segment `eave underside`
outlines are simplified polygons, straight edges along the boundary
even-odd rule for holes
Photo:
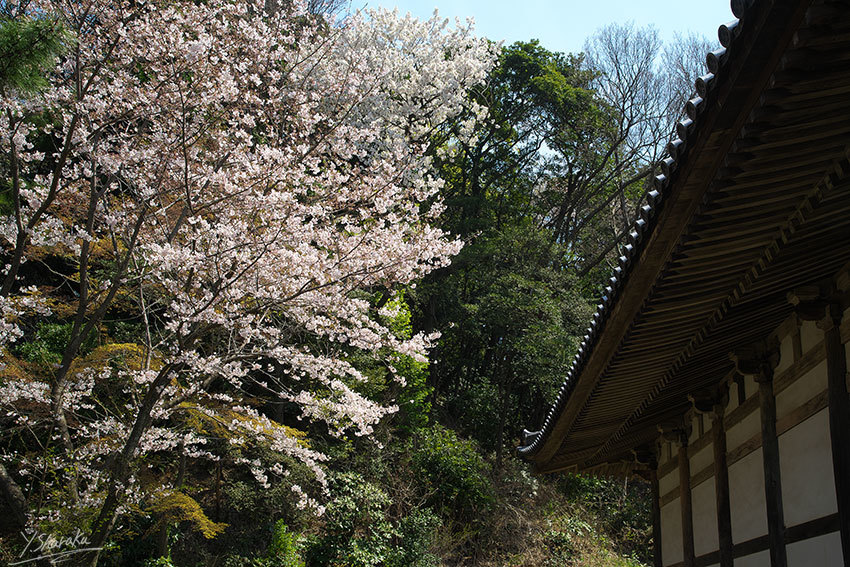
[[[575,418],[558,441],[558,447],[543,459],[532,457],[539,471],[567,469],[597,470],[634,460],[630,451],[657,438],[657,426],[688,411],[688,395],[714,386],[734,370],[728,354],[735,348],[767,337],[792,311],[785,295],[793,288],[821,281],[834,275],[850,258],[850,47],[850,20],[840,6],[831,12],[830,3],[813,3],[753,106],[741,109],[741,118],[725,117],[735,129],[734,140],[707,178],[690,180],[705,185],[700,201],[619,344],[597,376],[580,376],[578,380],[595,381],[590,394],[582,401],[567,401]],[[716,125],[705,146],[721,145],[733,135]]]

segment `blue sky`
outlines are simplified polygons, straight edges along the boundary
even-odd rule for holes
[[[638,26],[653,24],[658,28],[664,41],[671,41],[675,32],[682,34],[693,32],[703,35],[713,44],[718,44],[716,33],[718,26],[733,19],[728,0],[512,0],[368,0],[368,7],[398,7],[401,13],[409,12],[422,19],[430,18],[435,7],[439,9],[441,17],[456,18],[475,17],[477,34],[496,40],[504,39],[508,44],[518,40],[539,39],[543,46],[553,51],[568,52],[581,51],[585,39],[601,26],[615,22],[624,23],[632,20]]]

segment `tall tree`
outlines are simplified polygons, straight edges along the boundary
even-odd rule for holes
[[[258,411],[263,399],[287,403],[334,431],[365,435],[394,408],[363,397],[352,384],[365,378],[347,358],[352,350],[392,365],[401,355],[423,360],[428,336],[400,337],[375,315],[363,292],[405,285],[447,262],[461,245],[431,224],[441,209],[425,152],[433,131],[461,109],[463,92],[484,78],[494,54],[466,28],[448,30],[441,21],[419,22],[379,10],[334,26],[307,15],[303,4],[267,13],[253,3],[228,0],[166,2],[31,3],[29,17],[49,14],[74,33],[76,46],[48,72],[48,89],[31,99],[4,92],[0,102],[0,140],[11,177],[4,190],[13,205],[0,223],[3,268],[0,295],[0,345],[5,371],[0,390],[5,426],[26,432],[23,446],[5,436],[4,451],[13,453],[16,470],[2,475],[3,486],[32,481],[28,513],[91,527],[90,546],[103,547],[125,505],[171,488],[169,480],[145,473],[149,455],[187,454],[196,459],[217,459],[217,449],[263,447],[311,466],[322,482],[321,456],[295,431]],[[285,473],[280,462],[263,462],[258,453],[239,462],[262,484]],[[131,321],[137,330],[120,343],[110,338],[109,318]],[[21,361],[40,341],[46,357]],[[32,263],[49,268],[44,281]],[[44,471],[37,480],[25,476],[32,470]],[[37,324],[40,316],[54,327]]]
[[[468,242],[451,266],[432,272],[418,288],[418,325],[427,330],[455,323],[444,332],[430,369],[434,396],[442,396],[443,416],[460,424],[500,457],[507,437],[506,423],[535,414],[551,401],[587,315],[623,239],[635,218],[637,207],[672,131],[672,118],[683,108],[681,76],[662,65],[662,45],[655,30],[613,25],[602,29],[587,42],[586,55],[573,56],[549,52],[535,41],[520,42],[505,48],[486,83],[471,91],[468,112],[437,136],[435,161],[446,183],[442,190],[447,208],[441,226]],[[468,143],[455,140],[467,128],[464,119],[482,113],[487,117],[478,123]],[[690,70],[690,59],[684,55],[675,60]]]
[[[606,116],[588,130],[569,133],[565,146],[556,145],[559,171],[550,178],[543,196],[548,207],[546,217],[557,239],[574,244],[575,264],[582,276],[596,274],[590,281],[604,280],[610,268],[605,261],[620,255],[618,248],[636,218],[641,198],[657,170],[657,165],[665,153],[675,122],[683,116],[685,102],[693,95],[695,79],[703,72],[705,53],[710,50],[708,42],[694,35],[677,36],[672,44],[663,45],[655,27],[636,28],[633,24],[612,24],[599,29],[585,43],[585,64],[596,73],[589,87],[593,89]]]
[[[542,221],[546,211],[540,208],[540,188],[552,171],[553,149],[568,128],[590,130],[601,114],[594,94],[588,87],[595,73],[582,68],[582,58],[552,53],[534,41],[516,43],[502,51],[499,62],[486,83],[471,92],[468,113],[437,138],[435,161],[446,183],[442,190],[447,208],[442,227],[466,239],[467,245],[450,266],[435,272],[417,287],[420,326],[445,329],[431,366],[431,382],[446,414],[454,414],[459,426],[475,434],[485,447],[496,451],[498,465],[508,434],[507,425],[545,405],[565,369],[569,343],[586,311],[573,290],[578,288],[564,269],[570,248],[553,237]],[[485,113],[469,141],[459,140],[469,117]]]

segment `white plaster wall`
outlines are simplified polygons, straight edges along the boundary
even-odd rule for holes
[[[838,532],[832,533],[791,544],[786,547],[787,558],[789,567],[840,567],[844,566],[841,547],[840,536]]]
[[[734,559],[734,563],[735,567],[770,567],[770,559],[768,550]]]
[[[717,523],[715,489],[714,477],[692,488],[692,508],[694,528],[695,556],[699,556],[717,550],[719,546],[719,540],[717,530]]]
[[[823,339],[823,331],[817,328],[816,322],[812,321],[803,321],[800,329],[802,344],[802,351],[804,355],[811,349],[818,345]]]
[[[754,411],[727,431],[727,450],[731,451],[750,439],[755,435],[761,432],[760,414],[757,408],[756,411]]]
[[[678,488],[679,484],[679,476],[678,467],[664,477],[659,478],[659,492],[662,497],[670,491]]]
[[[828,418],[828,409],[824,409],[779,437],[780,468],[783,497],[784,520],[787,526],[792,526],[837,512]]]
[[[681,511],[679,498],[661,508],[662,555],[662,561],[664,566],[671,565],[683,560],[683,549],[682,534]]]
[[[762,450],[759,448],[729,467],[731,518],[733,537],[733,542],[737,543],[767,534],[766,508],[764,490],[764,481],[762,459]]]
[[[731,381],[729,389],[729,401],[725,409],[727,414],[733,410],[738,407],[738,385],[736,381]]]
[[[699,451],[690,458],[690,468],[691,476],[695,475],[708,466],[712,464],[714,460],[713,455],[713,448],[710,443],[708,446]],[[707,434],[710,435],[710,428]]]
[[[780,418],[807,402],[821,392],[827,388],[827,369],[825,360],[786,388],[776,396],[777,417]]]

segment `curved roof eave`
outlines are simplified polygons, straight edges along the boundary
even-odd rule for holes
[[[655,177],[653,187],[645,196],[647,202],[629,235],[625,251],[612,275],[577,353],[554,402],[548,412],[540,430],[533,432],[525,431],[523,443],[517,450],[519,455],[543,468],[559,449],[561,440],[592,391],[597,377],[610,357],[653,284],[663,264],[686,229],[688,220],[696,209],[715,170],[721,166],[723,157],[749,108],[754,104],[775,63],[793,31],[791,22],[800,20],[810,1],[786,2],[732,0],[731,7],[736,19],[719,27],[718,34],[722,48],[707,54],[706,61],[709,72],[696,81],[697,95],[686,103],[685,111],[687,116],[676,125],[674,139],[667,145],[669,156],[660,163],[662,173]],[[701,176],[706,179],[702,186],[697,182]],[[758,68],[768,71],[760,74]]]

